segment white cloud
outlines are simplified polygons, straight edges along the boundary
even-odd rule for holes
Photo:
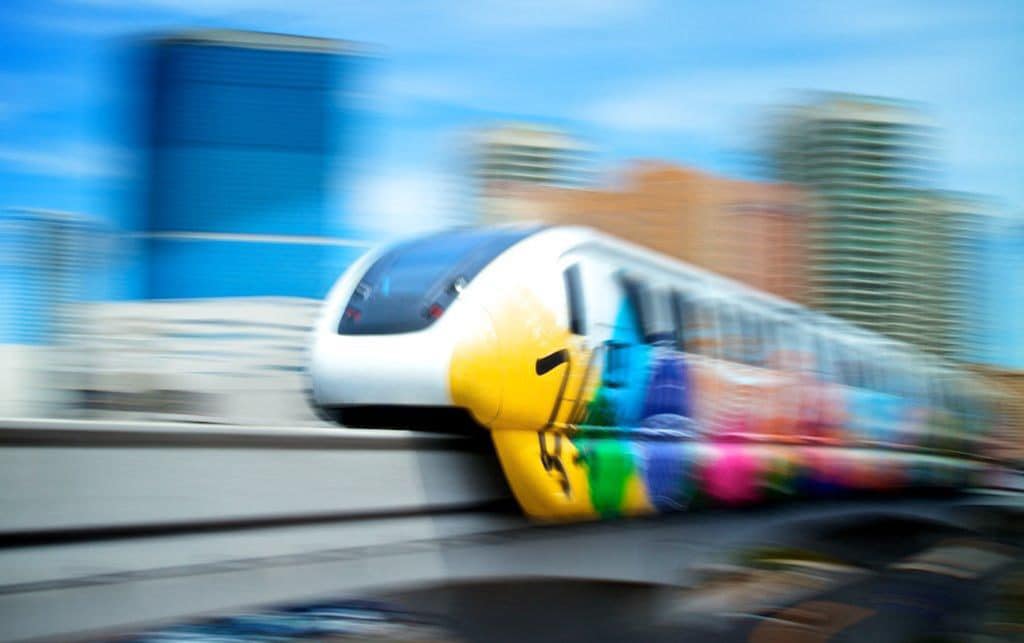
[[[463,222],[457,213],[457,191],[454,178],[437,172],[407,170],[378,174],[358,178],[352,188],[353,198],[352,213],[366,228],[374,232],[387,235],[406,234],[455,225]]]
[[[385,75],[381,82],[381,93],[400,99],[410,99],[434,101],[448,103],[466,103],[473,99],[475,95],[471,88],[473,83],[466,79],[458,77],[452,73],[447,74],[432,71],[395,73]]]
[[[877,95],[932,104],[958,100],[988,80],[957,47],[939,50],[919,50],[907,52],[875,52],[870,55],[816,58],[743,66],[708,68],[693,74],[674,73],[633,83],[585,102],[577,111],[578,118],[599,126],[635,133],[687,133],[714,138],[733,135],[736,131],[746,135],[744,118],[768,106],[786,102],[797,88]],[[958,78],[958,83],[950,83],[950,78]]]
[[[74,178],[112,178],[124,176],[128,171],[128,153],[113,147],[91,143],[71,142],[43,148],[27,148],[10,145],[0,145],[0,166],[5,166],[9,171],[17,173]]]
[[[666,133],[711,133],[723,125],[721,112],[715,109],[715,96],[709,96],[676,81],[671,79],[602,97],[583,107],[579,114],[581,119],[601,127],[639,134]]]

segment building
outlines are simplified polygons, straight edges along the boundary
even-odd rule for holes
[[[814,197],[817,208],[809,234],[811,304],[869,329],[914,344],[940,356],[955,357],[961,350],[963,262],[957,235],[961,232],[959,205],[926,189],[932,169],[932,125],[917,109],[905,104],[882,99],[828,94],[785,112],[773,133],[772,165],[777,178],[804,186]]]
[[[990,391],[1000,394],[1000,412],[1004,415],[1005,421],[999,425],[989,438],[988,454],[1005,461],[1016,462],[1020,468],[1024,465],[1024,369],[1008,369],[995,367],[988,365],[975,365],[970,368],[985,380]]]
[[[88,369],[83,373],[79,415],[98,419],[165,420],[290,426],[318,422],[305,397],[309,379],[305,376],[306,348],[321,302],[304,298],[243,297],[194,300],[132,301],[92,303],[83,307],[82,315],[92,321],[77,335],[77,349],[88,356]]]
[[[967,355],[970,361],[994,368],[1024,373],[1024,278],[1024,218],[991,213],[975,217],[974,233],[971,238],[971,273],[968,323],[969,345],[973,350]]]
[[[346,228],[332,187],[332,176],[346,152],[345,134],[356,112],[347,90],[360,60],[346,43],[318,38],[224,30],[180,32],[151,42],[148,49],[148,120],[147,218],[143,231],[145,273],[142,299],[172,299],[235,296],[322,297],[340,269],[364,249],[349,241],[359,233]]]
[[[71,338],[82,330],[87,321],[79,315],[78,305],[90,292],[97,272],[96,251],[101,242],[99,227],[90,218],[67,213],[32,210],[9,210],[0,212],[0,297],[0,416],[32,416],[60,414],[75,404],[74,396],[80,382],[69,380],[73,373],[81,372],[82,353],[68,348]]]
[[[580,185],[585,179],[584,166],[588,151],[585,146],[566,134],[555,129],[531,124],[506,124],[474,132],[470,140],[471,169],[474,185],[476,214],[484,223],[499,223],[507,217],[506,208],[519,187],[523,185],[546,185],[564,187]]]
[[[587,225],[794,301],[803,302],[806,298],[804,238],[808,204],[802,192],[791,185],[730,179],[662,162],[638,162],[627,167],[607,186],[585,189],[520,185],[506,200],[505,214],[509,219],[538,220],[554,224]]]

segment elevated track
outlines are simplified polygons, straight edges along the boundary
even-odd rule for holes
[[[688,583],[697,569],[742,544],[784,540],[804,523],[865,515],[896,515],[961,524],[967,520],[967,509],[992,497],[970,494],[953,499],[890,498],[687,514],[658,519],[543,527],[530,525],[516,509],[488,444],[461,437],[400,431],[329,428],[274,428],[207,425],[21,420],[0,422],[0,640],[89,638],[141,626],[258,605],[479,579],[550,577],[674,584]],[[999,496],[998,502],[1018,504],[1017,496]]]

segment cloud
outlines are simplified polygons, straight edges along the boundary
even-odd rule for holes
[[[581,120],[619,131],[648,134],[681,133],[718,137],[742,130],[743,118],[760,109],[791,100],[795,89],[808,89],[884,96],[927,104],[956,100],[990,81],[973,63],[973,59],[964,53],[973,46],[950,47],[944,42],[942,48],[901,51],[873,52],[867,55],[846,54],[828,57],[806,55],[802,58],[759,64],[707,67],[696,73],[673,73],[630,83],[585,101],[575,112]],[[949,84],[951,78],[962,78],[956,85]]]
[[[359,178],[352,188],[353,198],[352,215],[369,230],[386,235],[407,234],[459,224],[464,222],[457,212],[457,191],[455,178],[438,172],[410,170],[399,170],[392,172],[373,174]]]
[[[702,95],[673,78],[602,97],[583,107],[579,114],[580,119],[600,127],[637,134],[674,133],[711,133],[723,125],[722,114],[715,109],[714,96]]]
[[[73,142],[51,146],[47,148],[26,148],[9,145],[0,145],[0,166],[13,173],[50,176],[79,179],[88,178],[114,178],[126,176],[129,166],[127,152],[113,147],[93,143]]]

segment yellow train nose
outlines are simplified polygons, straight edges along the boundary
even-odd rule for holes
[[[454,350],[449,371],[449,382],[452,401],[455,405],[469,410],[477,422],[485,426],[491,426],[501,411],[503,392],[504,366],[494,325],[487,311],[481,306],[465,300],[462,314],[468,318],[465,326],[467,333],[459,338]]]

